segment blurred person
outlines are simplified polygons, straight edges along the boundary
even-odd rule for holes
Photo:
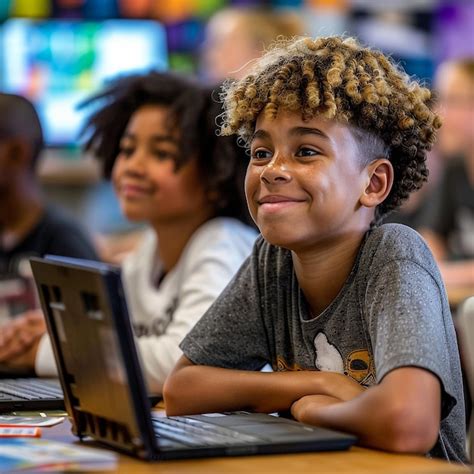
[[[438,184],[443,172],[444,163],[439,154],[435,148],[427,153],[426,160],[426,167],[429,172],[428,179],[424,186],[412,193],[402,205],[401,207],[384,216],[384,223],[397,223],[406,225],[418,231],[423,224],[431,196]]]
[[[187,78],[170,73],[151,72],[117,79],[96,96],[90,98],[84,105],[99,106],[87,119],[83,134],[88,137],[84,147],[102,161],[104,176],[110,177],[123,214],[130,221],[147,223],[148,228],[136,249],[125,258],[122,265],[122,277],[144,371],[150,390],[159,394],[166,377],[181,354],[178,344],[220,293],[249,254],[256,236],[245,203],[243,180],[248,157],[232,138],[217,136],[215,119],[221,112],[221,106],[212,99],[210,90]],[[41,375],[55,375],[56,369],[49,339],[46,334],[42,339],[41,350],[36,355],[36,372]]]
[[[438,66],[435,76],[435,89],[437,90],[439,111],[443,119],[443,126],[440,130],[439,139],[436,146],[442,156],[448,159],[466,155],[472,160],[474,156],[474,57],[447,61]]]
[[[444,123],[440,131],[440,138],[437,151],[444,162],[444,171],[439,183],[431,194],[426,211],[419,230],[427,241],[439,264],[443,277],[448,288],[460,286],[471,288],[474,295],[474,57],[444,62],[438,67],[435,83],[439,98],[439,111]]]
[[[245,8],[231,7],[218,11],[209,21],[206,31],[206,39],[203,49],[203,75],[213,83],[228,78],[240,79],[245,76],[251,62],[262,55],[268,45],[279,36],[288,37],[298,36],[304,34],[304,24],[298,13],[291,11],[276,11],[260,8]]]
[[[35,301],[35,292],[31,278],[30,257],[52,254],[91,259],[97,259],[97,254],[89,238],[80,226],[70,217],[58,208],[46,203],[36,173],[39,158],[44,146],[42,128],[35,108],[26,98],[16,95],[0,93],[0,282],[5,292],[9,281],[23,282],[25,290],[24,304],[17,298],[15,310],[27,311],[20,315],[9,314],[0,332],[0,361],[7,365],[20,366],[36,351],[39,340],[36,336],[46,331],[41,310],[33,308]],[[16,316],[12,321],[9,316]]]
[[[91,135],[85,147],[103,161],[105,176],[110,174],[123,214],[131,221],[148,222],[149,229],[137,249],[126,257],[123,263],[123,278],[146,375],[151,389],[160,392],[167,375],[181,354],[178,344],[220,293],[249,254],[256,235],[245,202],[243,180],[248,159],[243,148],[237,146],[235,139],[217,136],[216,118],[222,112],[221,105],[213,101],[211,89],[202,87],[190,79],[175,74],[154,72],[118,80],[102,93],[90,100],[89,104],[101,103],[105,100],[107,104],[88,119],[85,130]]]

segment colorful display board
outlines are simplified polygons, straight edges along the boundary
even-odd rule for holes
[[[169,65],[165,30],[158,22],[149,20],[106,20],[102,22],[66,20],[36,20],[14,18],[6,21],[1,29],[1,63],[0,86],[3,91],[24,95],[30,98],[36,106],[43,124],[46,142],[51,146],[63,146],[77,142],[77,135],[84,113],[77,110],[77,105],[86,97],[100,88],[107,80],[122,74],[153,69],[163,70]]]

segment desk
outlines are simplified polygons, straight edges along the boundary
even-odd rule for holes
[[[120,455],[116,471],[105,471],[127,474],[192,474],[196,473],[215,474],[263,474],[267,473],[276,474],[366,474],[370,473],[379,474],[442,474],[469,473],[470,469],[456,464],[450,464],[440,460],[427,459],[421,456],[391,454],[357,447],[353,447],[349,451],[280,455],[212,458],[194,460],[149,462],[141,461],[125,455]],[[43,429],[43,438],[70,443],[78,443],[77,438],[70,433],[70,425],[67,421],[59,425]],[[83,443],[88,446],[92,445],[99,446],[95,443]]]

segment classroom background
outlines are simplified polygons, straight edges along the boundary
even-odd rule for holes
[[[170,69],[197,75],[205,81],[210,79],[202,57],[206,46],[206,28],[210,18],[226,7],[258,7],[300,17],[305,33],[312,35],[344,34],[357,36],[361,41],[390,54],[411,74],[431,85],[436,67],[443,60],[474,56],[474,1],[468,0],[148,0],[0,0],[0,90],[28,96],[38,109],[43,126],[47,145],[39,171],[44,190],[49,200],[66,208],[94,233],[108,235],[134,230],[121,216],[109,184],[101,179],[99,168],[91,157],[83,156],[79,150],[78,135],[85,112],[77,110],[77,104],[112,78],[133,71]]]

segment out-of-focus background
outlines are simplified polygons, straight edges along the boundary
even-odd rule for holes
[[[242,50],[239,41],[247,36],[248,22],[232,23],[222,14],[230,8],[260,7],[269,13],[274,12],[287,24],[285,32],[316,35],[344,34],[357,36],[361,41],[391,54],[411,74],[431,85],[437,64],[448,59],[474,56],[474,0],[462,0],[187,0],[0,0],[0,90],[25,95],[34,101],[42,120],[47,146],[39,170],[42,184],[49,199],[69,209],[94,233],[122,232],[130,226],[121,216],[108,184],[101,180],[98,168],[91,159],[81,156],[78,146],[78,134],[84,114],[75,107],[85,97],[97,90],[109,79],[126,72],[153,69],[169,69],[193,73],[210,82],[232,74],[225,74],[226,60],[232,57],[237,63]],[[227,48],[226,52],[217,52],[215,47]]]

